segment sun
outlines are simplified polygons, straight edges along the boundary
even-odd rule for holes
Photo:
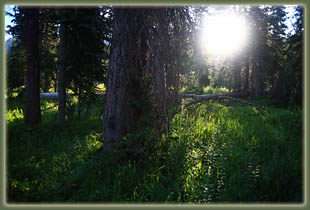
[[[231,56],[237,53],[247,44],[248,34],[247,24],[245,19],[243,16],[231,13],[222,13],[224,14],[217,15],[207,16],[204,21],[203,28],[201,36],[202,48],[207,54],[211,54],[217,56]]]

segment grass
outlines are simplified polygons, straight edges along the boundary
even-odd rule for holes
[[[102,83],[100,84],[98,84],[97,87],[98,91],[103,92],[107,91],[106,90],[106,88],[104,84]]]
[[[225,107],[215,104],[200,106],[195,114],[190,114],[186,117],[183,125],[179,124],[174,134],[184,136],[184,141],[189,144],[187,154],[188,156],[186,164],[188,173],[185,179],[185,188],[187,193],[188,199],[194,202],[208,201],[231,202],[257,202],[261,201],[278,202],[282,202],[287,201],[296,202],[300,201],[302,188],[301,178],[302,163],[301,165],[302,144],[301,140],[302,136],[302,127],[301,115],[283,110],[267,109],[267,122],[254,110],[250,107],[242,107],[238,106],[230,107]],[[183,120],[175,118],[178,122]],[[182,129],[183,126],[189,129]],[[212,110],[207,112],[205,109]]]
[[[213,94],[228,93],[229,91],[229,90],[225,88],[212,88],[208,86],[209,87],[204,87],[203,90],[203,94]]]
[[[204,94],[213,94],[228,93],[229,91],[228,89],[224,88],[213,88],[209,86],[205,87],[194,86],[192,87],[187,88],[183,87],[180,91],[180,94],[186,93],[191,94],[201,95]]]
[[[94,104],[90,117],[77,120],[75,115],[62,126],[57,125],[57,107],[43,112],[41,124],[30,129],[23,126],[22,104],[14,100],[8,101],[7,122],[8,137],[7,144],[8,157],[7,166],[7,198],[10,203],[21,202],[105,202],[137,203],[141,202],[164,203],[217,203],[262,202],[266,203],[289,202],[303,202],[302,163],[303,152],[302,133],[302,112],[297,110],[290,110],[275,106],[266,99],[255,101],[266,106],[264,119],[253,107],[232,103],[228,107],[222,104],[210,103],[190,108],[176,115],[171,123],[171,135],[158,138],[149,130],[124,138],[128,145],[135,145],[136,139],[143,140],[143,146],[137,149],[123,148],[117,151],[101,152],[102,119],[98,117],[101,108],[100,104]],[[42,107],[51,107],[53,102],[42,101]]]

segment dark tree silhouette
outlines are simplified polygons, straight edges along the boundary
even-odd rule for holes
[[[22,40],[24,44],[26,51],[27,64],[26,79],[26,96],[25,100],[26,104],[24,121],[26,125],[31,126],[40,122],[41,121],[40,98],[40,84],[39,53],[39,8],[24,8],[20,11],[24,14],[24,18],[22,23],[23,33],[23,38]]]

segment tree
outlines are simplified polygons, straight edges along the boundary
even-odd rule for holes
[[[106,150],[111,150],[113,146],[113,143],[117,143],[121,137],[130,132],[134,129],[134,124],[139,120],[139,116],[144,112],[136,101],[143,97],[143,89],[139,91],[140,82],[142,79],[143,72],[137,58],[139,46],[144,41],[139,39],[139,22],[143,16],[144,10],[142,9],[114,8],[113,21],[113,36],[111,56],[108,72],[107,92],[104,117],[104,146]]]
[[[8,93],[10,96],[13,91],[14,88],[18,88],[25,84],[25,74],[27,66],[26,64],[26,60],[25,47],[23,46],[22,39],[22,33],[23,35],[21,24],[22,24],[23,16],[21,13],[19,8],[15,6],[13,9],[13,13],[8,13],[7,11],[6,15],[8,15],[12,17],[13,18],[12,22],[16,25],[12,26],[8,26],[9,28],[8,33],[13,36],[11,51],[10,55],[8,55],[7,83]]]
[[[60,39],[58,51],[58,80],[59,104],[58,121],[61,122],[66,119],[66,110],[71,106],[66,99],[66,91],[71,89],[78,98],[78,106],[77,111],[79,120],[81,115],[81,107],[82,103],[87,105],[86,115],[90,108],[91,103],[97,100],[96,92],[96,86],[98,82],[103,82],[105,71],[106,63],[102,63],[108,61],[106,54],[109,49],[106,44],[109,31],[109,27],[110,21],[106,21],[109,13],[103,8],[95,7],[93,8],[71,8],[57,9],[57,23],[59,23],[59,39]]]
[[[249,55],[245,55],[244,58],[244,81],[243,92],[250,92],[249,85],[249,81],[250,67],[250,63],[249,61],[250,57]]]
[[[253,38],[252,49],[252,53],[251,51],[252,57],[252,89],[252,94],[256,97],[262,96],[263,94],[263,76],[264,76],[262,71],[263,69],[263,59],[266,47],[266,40],[267,28],[266,17],[264,13],[262,12],[261,8],[257,7],[253,6],[255,7],[250,7],[249,14],[250,17],[252,22],[252,28],[251,28],[253,36],[256,36]]]
[[[191,29],[191,20],[188,12],[188,8],[113,8],[113,36],[111,48],[111,54],[108,72],[107,92],[104,117],[104,146],[106,150],[113,149],[115,143],[119,143],[120,139],[128,134],[133,134],[138,132],[147,126],[154,128],[159,135],[168,130],[169,124],[169,107],[176,102],[175,97],[178,93],[179,83],[179,75],[183,68],[182,59],[187,53],[188,34]],[[178,44],[183,42],[182,47]]]
[[[40,28],[41,32],[40,37],[41,41],[40,46],[40,51],[41,57],[40,61],[41,83],[41,90],[44,92],[49,92],[49,90],[52,86],[57,86],[57,81],[55,80],[57,72],[57,47],[59,44],[58,22],[56,12],[59,9],[49,8],[40,8]],[[56,89],[55,93],[57,91],[57,87]]]
[[[39,8],[23,8],[20,12],[24,15],[22,25],[23,34],[22,41],[26,51],[27,64],[26,79],[26,101],[25,99],[26,104],[24,120],[27,126],[31,126],[40,122],[41,121],[40,98],[40,80],[39,57]]]
[[[63,123],[65,119],[66,113],[66,95],[65,76],[65,68],[66,70],[65,61],[65,50],[66,24],[67,23],[63,22],[60,24],[59,35],[60,39],[58,55],[59,62],[58,67],[58,91],[59,95],[58,100],[58,123]]]
[[[18,88],[24,85],[25,74],[26,64],[25,50],[22,47],[19,40],[14,39],[12,42],[11,53],[8,57],[8,62],[7,67],[8,65],[7,72],[7,92],[10,97],[12,93],[14,88]]]
[[[241,92],[241,60],[239,55],[238,58],[234,58],[233,65],[233,69],[234,85],[234,91],[237,92]]]
[[[92,103],[97,100],[96,91],[96,86],[98,82],[104,82],[104,76],[106,72],[106,66],[107,58],[106,54],[109,49],[106,43],[108,42],[106,35],[107,31],[109,31],[109,22],[103,16],[109,14],[101,8],[74,8],[72,9],[66,9],[66,17],[65,15],[68,30],[66,32],[66,51],[65,55],[66,59],[66,71],[65,75],[66,79],[66,85],[68,89],[71,89],[78,98],[78,117],[80,120],[81,114],[81,110],[82,104],[86,105],[86,117]],[[103,34],[103,30],[107,30]]]
[[[284,55],[286,46],[286,42],[284,38],[285,36],[285,29],[287,28],[284,22],[286,14],[282,5],[277,7],[273,7],[267,8],[272,15],[269,15],[269,40],[268,38],[271,54],[272,52],[273,61],[271,61],[271,65],[270,72],[275,73],[271,77],[271,83],[272,95],[274,99],[283,100],[285,99],[284,93],[285,89],[284,78],[285,77],[284,66],[285,59]],[[272,71],[272,69],[276,69],[276,71]],[[275,79],[275,75],[278,77]]]
[[[295,13],[296,21],[294,24],[294,30],[290,35],[288,39],[288,44],[286,52],[287,56],[287,59],[285,67],[285,96],[288,101],[292,106],[296,105],[300,107],[302,106],[303,92],[303,78],[304,46],[304,12],[302,7],[298,6]]]

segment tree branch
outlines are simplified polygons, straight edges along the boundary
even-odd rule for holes
[[[44,109],[40,110],[42,111],[45,111],[53,108],[59,105],[57,104],[53,105],[55,106],[48,107]]]

